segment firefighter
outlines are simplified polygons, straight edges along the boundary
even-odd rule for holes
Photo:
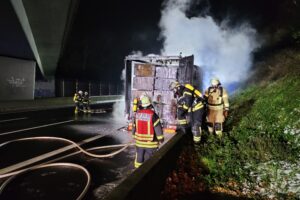
[[[90,99],[89,95],[87,91],[85,91],[83,97],[83,109],[84,113],[90,112]]]
[[[136,141],[136,151],[135,168],[137,168],[154,154],[157,150],[159,146],[159,143],[163,143],[164,139],[163,132],[159,117],[154,111],[149,97],[147,96],[142,96],[140,99],[140,105],[141,103],[140,109],[136,112],[135,121],[133,126],[132,133]]]
[[[77,114],[80,110],[80,109],[82,106],[83,96],[83,92],[80,90],[74,94],[73,100],[75,104],[75,109],[74,113]]]
[[[215,133],[218,137],[222,138],[223,124],[228,115],[229,107],[228,93],[227,92],[222,86],[218,78],[212,78],[210,82],[211,86],[205,91],[205,97],[207,104],[207,120],[208,130],[210,134],[211,134]]]
[[[192,127],[193,139],[194,143],[198,143],[201,141],[202,129],[201,130],[202,122],[202,118],[204,111],[204,107],[202,95],[200,91],[190,84],[188,84],[182,85],[177,82],[173,82],[170,84],[170,88],[174,93],[174,97],[178,98],[177,105],[177,116],[179,128],[184,133],[186,133],[189,125],[188,124],[187,120],[188,114],[190,117],[190,126]]]

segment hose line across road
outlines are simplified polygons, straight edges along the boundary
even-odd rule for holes
[[[25,170],[29,169],[30,168],[19,170],[20,169],[38,162],[59,154],[69,150],[73,148],[75,148],[79,149],[79,151],[71,153],[71,154],[63,156],[64,157],[57,158],[51,161],[50,162],[52,162],[68,157],[68,156],[77,154],[81,152],[85,154],[86,155],[97,158],[102,158],[111,157],[125,150],[128,146],[133,145],[135,144],[131,143],[115,145],[111,145],[105,146],[95,147],[85,150],[79,146],[94,141],[108,135],[108,134],[104,135],[98,135],[84,140],[78,143],[73,142],[73,141],[62,138],[54,137],[39,137],[23,138],[15,140],[13,140],[0,144],[0,148],[10,143],[19,141],[32,140],[50,139],[54,139],[71,143],[70,145],[63,147],[47,153],[40,155],[13,165],[0,169],[0,178],[2,178],[14,175],[24,171]],[[89,151],[102,149],[109,148],[115,148],[118,147],[123,147],[118,150],[109,154],[107,154],[101,155],[88,152]],[[49,163],[49,161],[48,162],[45,163]]]
[[[106,186],[111,184],[116,185],[118,181],[128,176],[134,169],[135,150],[131,134],[123,130],[126,122],[122,114],[115,115],[112,111],[112,104],[103,104],[96,106],[92,106],[94,113],[80,113],[74,116],[74,107],[15,113],[0,114],[0,155],[1,159],[0,172],[0,184],[12,177],[14,181],[26,175],[39,177],[39,173],[35,169],[49,164],[53,164],[61,162],[66,162],[80,165],[87,169],[91,175],[91,179],[92,183],[89,190],[86,195],[88,199],[95,200],[100,198],[113,189]],[[8,186],[18,190],[21,183],[13,181]],[[45,186],[53,189],[46,179],[40,179],[40,183],[47,185]],[[29,181],[33,184],[39,184],[33,179]],[[58,181],[62,181],[63,177],[56,177]],[[57,190],[51,190],[51,193],[57,193]],[[32,195],[28,193],[24,190],[28,197]],[[36,172],[34,176],[32,169]],[[51,196],[50,192],[47,196]]]

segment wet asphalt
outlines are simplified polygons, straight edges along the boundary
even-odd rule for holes
[[[59,138],[67,139],[77,143],[83,140],[99,135],[103,135],[103,137],[82,146],[85,149],[93,147],[128,143],[132,141],[130,133],[119,128],[126,126],[126,121],[120,116],[116,117],[112,111],[112,103],[91,108],[107,112],[95,114],[82,114],[74,115],[73,108],[64,108],[38,111],[24,112],[5,114],[0,114],[0,170],[9,167],[13,165],[71,144],[66,141],[60,140]],[[87,184],[87,179],[80,167],[86,168],[90,176],[89,186],[85,188],[84,199],[103,199],[116,185],[130,174],[133,170],[133,165],[135,150],[132,145],[119,154],[112,157],[104,158],[95,158],[81,153],[58,160],[54,163],[70,163],[77,166],[68,166],[47,168],[36,170],[26,171],[18,175],[0,179],[0,199],[51,199],[55,198],[60,199],[75,199],[81,192]],[[76,147],[27,166],[30,167],[44,163],[55,158],[60,158],[76,151]],[[91,152],[97,154],[108,154],[118,149],[106,149],[102,150],[98,150]],[[66,185],[67,189],[61,190],[60,187],[52,187],[58,183]],[[32,138],[28,140],[15,141],[23,138]],[[67,178],[71,176],[78,177],[71,180]],[[49,138],[36,138],[38,137],[51,137]],[[66,173],[62,173],[63,169]]]

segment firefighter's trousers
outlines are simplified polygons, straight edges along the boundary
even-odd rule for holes
[[[188,128],[187,116],[189,115],[188,111],[189,110],[183,107],[179,106],[178,105],[177,112],[178,128],[184,133],[186,133]]]
[[[84,100],[83,105],[83,110],[84,112],[88,112],[90,109],[90,107],[89,102],[85,102]]]
[[[213,134],[215,132],[217,136],[221,137],[222,135],[223,127],[223,123],[225,119],[223,114],[223,110],[221,109],[216,110],[212,109],[208,109],[207,120],[208,130],[210,134]]]
[[[135,163],[135,168],[138,168],[140,166],[147,160],[156,152],[158,148],[150,148],[140,147],[136,146],[136,156],[135,161],[134,165]]]
[[[193,139],[195,143],[199,143],[201,139],[202,130],[201,129],[203,116],[204,112],[204,108],[202,106],[202,108],[195,110],[192,109],[191,118],[191,122],[193,137]]]
[[[75,114],[79,112],[82,107],[82,102],[76,101],[75,102]]]

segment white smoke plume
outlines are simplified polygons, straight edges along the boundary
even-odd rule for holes
[[[138,50],[136,51],[132,51],[130,54],[130,56],[140,56],[138,57],[147,56],[160,56],[158,55],[153,53],[149,54],[144,54],[142,51]]]
[[[139,50],[135,51],[135,50],[131,52],[130,55],[131,56],[143,56],[143,52]],[[124,79],[126,78],[122,79],[122,80],[126,80]],[[124,73],[125,73],[125,72],[124,71]]]
[[[210,77],[217,76],[223,84],[228,85],[240,82],[246,79],[250,69],[252,62],[251,54],[254,49],[258,47],[258,43],[256,39],[256,32],[248,23],[235,28],[229,28],[226,24],[226,20],[219,26],[210,16],[202,17],[196,17],[188,18],[185,13],[189,8],[192,0],[167,0],[161,13],[162,15],[159,25],[161,29],[161,35],[164,40],[164,46],[161,52],[164,55],[179,55],[180,52],[183,52],[183,56],[187,56],[193,54],[195,57],[195,64],[203,68],[204,74],[204,85],[208,86]]]
[[[124,123],[126,122],[125,109],[125,100],[124,91],[121,93],[123,93],[122,96],[121,101],[114,103],[113,108],[113,114],[112,112],[113,119],[114,121],[122,123],[123,121]],[[120,77],[123,83],[123,87],[124,89],[125,79],[125,67],[122,71],[121,76],[122,77]]]

